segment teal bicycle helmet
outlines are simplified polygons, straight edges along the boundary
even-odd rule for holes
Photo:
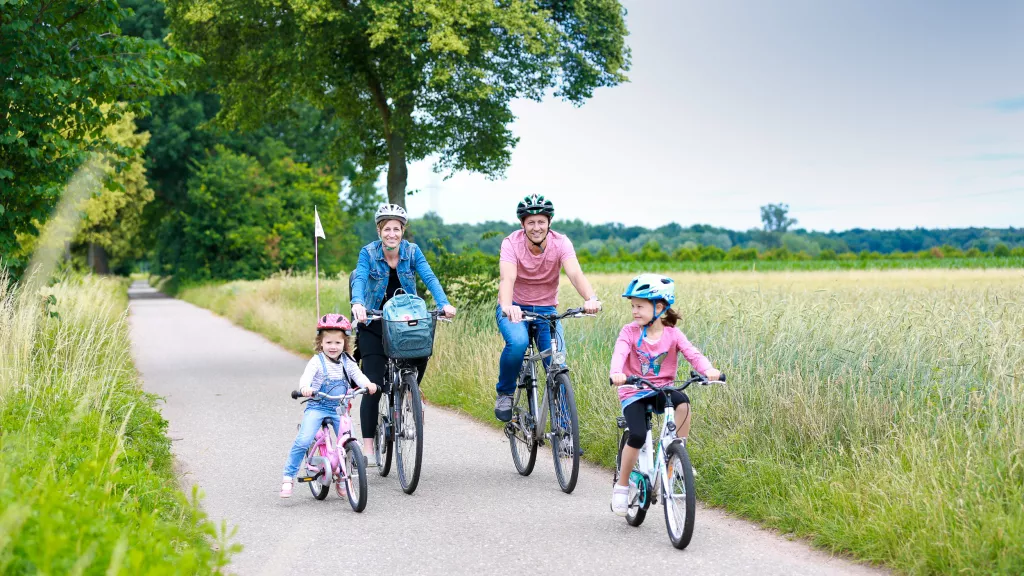
[[[628,285],[622,296],[626,298],[631,298],[635,297],[650,300],[654,306],[655,313],[650,322],[645,325],[637,342],[637,348],[641,345],[643,339],[646,335],[647,328],[666,311],[671,307],[675,300],[674,281],[666,276],[656,274],[646,273],[634,278]],[[657,312],[656,304],[659,300],[667,303],[661,312]]]

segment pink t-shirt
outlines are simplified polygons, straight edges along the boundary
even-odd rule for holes
[[[610,367],[610,374],[622,373],[628,375],[641,376],[658,387],[668,386],[677,379],[678,355],[680,352],[698,373],[702,374],[714,367],[678,328],[666,326],[658,340],[652,343],[645,339],[638,348],[637,343],[643,328],[635,323],[629,323],[622,328],[615,345]],[[655,393],[649,390],[634,390],[628,387],[618,389],[620,400],[624,406],[637,399]]]
[[[560,271],[564,262],[576,257],[572,243],[565,235],[549,230],[545,250],[539,255],[532,254],[528,247],[529,241],[521,228],[506,237],[501,244],[500,261],[515,263],[517,267],[517,274],[513,289],[513,301],[519,305],[556,306]]]

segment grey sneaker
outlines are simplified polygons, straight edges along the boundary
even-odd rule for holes
[[[512,412],[513,396],[499,393],[496,399],[494,412],[497,419],[503,422],[509,422],[512,417]]]

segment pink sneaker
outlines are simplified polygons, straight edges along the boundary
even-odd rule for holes
[[[283,498],[288,498],[292,495],[293,483],[290,481],[284,481],[281,486],[280,497]]]

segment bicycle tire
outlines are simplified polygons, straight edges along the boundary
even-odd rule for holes
[[[314,441],[307,450],[303,460],[303,467],[305,468],[307,476],[311,476],[309,466],[309,458],[317,456],[321,456],[326,458],[326,452],[323,450],[318,450],[322,446]],[[318,481],[314,480],[307,483],[314,498],[318,500],[323,500],[328,496],[330,489],[329,483],[326,487]],[[323,472],[329,477],[331,476],[331,471],[327,470]]]
[[[578,417],[574,393],[568,374],[560,373],[554,377],[554,390],[549,396],[549,413],[552,444],[551,448],[557,479],[563,492],[570,494],[574,489],[578,479],[580,452]]]
[[[633,504],[633,501],[637,499],[636,487],[630,484],[630,491],[628,499],[631,504],[628,509],[625,517],[627,524],[634,527],[638,527],[645,521],[647,509],[643,508],[640,504]],[[613,480],[613,485],[615,485],[620,477],[621,471],[621,458],[622,452],[625,447],[628,436],[628,430],[623,430],[620,438],[618,450],[616,456],[615,469],[616,471]],[[633,470],[639,470],[639,461],[634,465]]]
[[[419,480],[422,461],[423,441],[423,409],[415,372],[403,373],[403,385],[399,388],[397,397],[398,409],[398,420],[395,427],[395,443],[398,459],[397,465],[399,478],[403,491],[408,494],[412,494],[416,490]]]
[[[374,438],[374,454],[377,465],[378,474],[382,477],[388,476],[391,468],[394,444],[393,443],[393,425],[390,414],[390,393],[382,391],[377,416],[377,431]]]
[[[360,513],[365,509],[368,494],[365,461],[361,448],[357,440],[351,440],[345,447],[346,469],[348,476],[345,485],[346,491],[350,505],[355,512]]]
[[[509,440],[514,463],[519,474],[523,476],[529,476],[532,472],[535,465],[538,446],[532,424],[535,420],[535,416],[532,412],[533,400],[536,390],[533,386],[524,386],[518,385],[514,393],[512,420],[505,426],[505,433]],[[522,379],[517,383],[522,385]]]
[[[663,494],[663,503],[665,514],[666,527],[670,540],[676,549],[684,549],[690,542],[694,530],[696,501],[693,471],[687,451],[681,442],[672,442],[667,451],[666,477],[668,480],[669,494]],[[685,508],[680,515],[678,508],[680,502]],[[680,489],[684,492],[680,495],[676,491]]]

